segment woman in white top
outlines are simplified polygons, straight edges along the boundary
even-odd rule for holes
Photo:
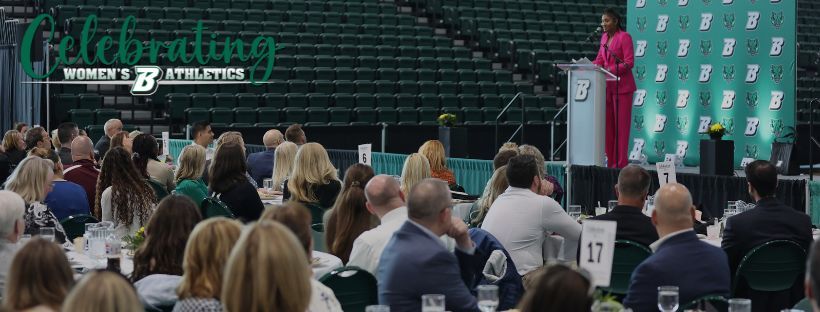
[[[139,134],[133,140],[132,146],[134,163],[139,173],[146,179],[150,179],[165,187],[166,190],[169,194],[176,188],[173,170],[167,165],[158,161],[159,147],[154,137],[148,134]]]
[[[104,159],[101,169],[101,176],[112,176],[111,185],[102,192],[100,203],[102,221],[112,221],[115,225],[115,231],[118,236],[132,235],[148,222],[156,201],[153,190],[144,180],[137,170],[128,153],[122,148],[118,147],[108,151]]]

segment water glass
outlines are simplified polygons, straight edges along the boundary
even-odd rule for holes
[[[660,311],[667,312],[671,312],[676,311],[679,307],[679,288],[676,286],[659,286],[658,289],[658,307]]]
[[[582,213],[582,206],[580,205],[569,205],[567,209],[567,214],[575,220],[579,220]]]
[[[729,307],[729,312],[750,312],[751,310],[752,303],[750,299],[738,298],[728,299]]]
[[[55,228],[53,227],[41,227],[39,231],[40,237],[48,241],[53,242],[55,241]]]
[[[267,178],[263,180],[263,185],[264,189],[268,192],[272,192],[273,190],[273,181],[271,178]]]
[[[707,226],[707,238],[710,239],[718,239],[720,236],[720,225],[719,223],[715,223],[715,224]]]
[[[477,287],[478,295],[477,297],[478,301],[478,305],[479,309],[483,312],[495,312],[498,306],[499,302],[498,292],[499,290],[498,286],[494,285],[480,285]]]
[[[422,312],[445,312],[445,295],[441,294],[426,294],[422,296]]]
[[[608,203],[607,208],[608,206],[608,211],[610,211],[615,208],[618,204],[618,201],[616,200],[609,200]]]
[[[368,305],[370,306],[366,306],[365,311],[366,312],[390,312],[390,307],[386,305]]]
[[[18,240],[17,244],[20,246],[24,245],[26,243],[31,240],[32,236],[31,234],[22,234],[20,238]]]

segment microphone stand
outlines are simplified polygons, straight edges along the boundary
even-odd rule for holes
[[[618,128],[619,124],[618,120],[619,112],[619,87],[620,75],[618,75],[619,65],[625,63],[623,60],[617,57],[608,46],[610,44],[601,44],[604,48],[609,56],[615,59],[615,73],[613,73],[616,77],[616,90],[614,107],[615,113],[614,111],[615,136],[614,157],[616,161],[619,154],[619,133]],[[617,163],[616,163],[615,167],[617,167]]]

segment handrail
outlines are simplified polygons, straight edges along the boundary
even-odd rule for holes
[[[554,144],[555,140],[555,126],[557,122],[558,118],[567,108],[569,104],[564,104],[560,110],[555,114],[551,122],[551,126],[550,155],[550,160],[555,161],[555,155],[556,151],[561,149],[565,144],[569,138],[565,138],[560,145],[556,149]]]
[[[494,137],[495,149],[500,147],[498,140],[498,124],[499,120],[509,109],[512,104],[524,93],[518,92],[506,105],[498,115],[496,115],[494,129],[495,127],[495,133]],[[512,136],[507,141],[511,141],[513,137],[517,134],[520,129],[521,133],[521,143],[524,144],[524,121],[525,119],[524,104],[522,99],[521,104],[521,124],[516,130]]]

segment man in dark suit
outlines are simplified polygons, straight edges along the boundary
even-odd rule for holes
[[[635,311],[657,311],[658,286],[679,286],[679,303],[683,305],[705,295],[719,295],[728,297],[730,288],[730,274],[726,255],[720,249],[698,239],[692,227],[692,222],[695,212],[689,191],[682,184],[670,183],[660,188],[656,194],[655,205],[652,215],[652,220],[661,238],[650,246],[655,252],[634,270],[627,295],[623,302],[624,306],[631,308]]]
[[[755,247],[767,242],[777,240],[788,240],[796,242],[807,251],[813,240],[810,217],[803,212],[787,206],[775,198],[777,183],[777,168],[766,160],[757,160],[747,165],[745,171],[748,183],[748,192],[757,204],[755,208],[731,217],[727,219],[721,246],[727,254],[733,274],[743,257]],[[779,310],[790,306],[802,296],[801,283],[797,282],[792,292],[795,295],[756,292],[749,289],[743,281],[738,284],[737,295],[744,298],[752,298],[754,311],[764,311]]]
[[[256,182],[259,187],[263,186],[263,180],[272,177],[275,150],[283,141],[283,135],[279,130],[271,129],[266,132],[263,137],[263,143],[266,148],[264,151],[249,154],[247,160],[249,173]]]
[[[618,177],[618,181],[615,187],[615,192],[618,199],[618,206],[614,207],[611,211],[605,214],[591,218],[595,220],[617,221],[616,240],[630,240],[648,246],[658,239],[658,234],[650,218],[642,213],[642,209],[648,194],[651,181],[651,177],[648,171],[637,165],[629,165],[621,170]]]
[[[472,285],[475,245],[468,234],[467,227],[461,220],[452,216],[452,201],[447,183],[437,179],[425,179],[411,190],[407,202],[408,214],[409,218],[393,236],[382,253],[377,272],[379,304],[390,305],[391,311],[420,311],[422,294],[444,294],[446,303],[446,311],[477,311],[477,301],[466,285]],[[454,238],[457,244],[455,255],[446,249],[439,237],[445,234]]]

